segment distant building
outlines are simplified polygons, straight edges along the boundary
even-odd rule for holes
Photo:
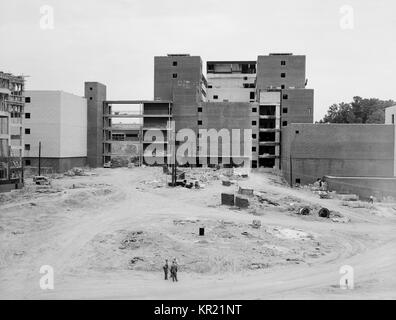
[[[306,89],[305,56],[295,55],[288,53],[281,53],[258,57],[257,61],[208,61],[206,78],[202,73],[201,58],[187,55],[170,55],[162,57],[155,57],[154,70],[155,78],[154,85],[155,99],[171,99],[173,103],[173,118],[176,123],[176,130],[187,128],[194,130],[198,136],[200,129],[252,129],[251,153],[243,157],[251,159],[251,167],[256,168],[262,167],[280,169],[280,159],[281,129],[292,123],[313,123],[314,93],[312,89]],[[219,150],[214,156],[218,158],[219,163],[232,163],[232,159],[223,159]],[[211,157],[211,153],[206,156]]]
[[[154,102],[159,106],[169,104],[169,118],[175,122],[175,130],[187,129],[192,130],[196,137],[197,156],[193,159],[186,155],[183,162],[195,166],[214,162],[233,165],[249,159],[251,167],[256,168],[262,167],[280,169],[280,157],[281,129],[292,123],[313,123],[313,89],[305,89],[307,81],[305,77],[305,56],[297,56],[287,53],[257,57],[257,61],[207,61],[207,75],[203,73],[201,57],[187,54],[172,54],[154,57]],[[112,106],[128,104],[128,101],[106,101],[106,86],[93,82],[86,82],[85,87],[85,96],[88,102],[88,139],[88,163],[92,166],[100,166],[114,155],[114,150],[111,146],[114,129],[112,121],[116,118],[134,118],[127,114],[113,114]],[[211,129],[228,129],[230,133],[233,129],[250,130],[249,142],[251,146],[246,155],[223,157],[222,149],[202,151],[201,131]],[[150,119],[141,111],[141,116],[146,123],[167,120],[161,112],[159,115],[152,114]],[[246,152],[244,142],[233,144],[232,148]],[[176,147],[181,144],[176,140]],[[167,130],[163,122],[163,130]]]
[[[87,150],[87,104],[86,99],[73,94],[60,91],[35,91],[26,91],[26,100],[24,126],[24,163],[26,167],[38,168],[39,146],[39,142],[41,142],[41,166],[45,172],[63,172],[75,167],[86,166]]]
[[[24,78],[21,76],[17,76],[7,73],[0,72],[0,192],[22,187],[23,183],[23,166],[22,162],[23,152],[23,137],[22,130],[24,110]]]
[[[396,124],[395,118],[396,116],[396,105],[388,107],[385,110],[385,124]]]

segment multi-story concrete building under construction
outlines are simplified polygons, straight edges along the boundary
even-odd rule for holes
[[[207,157],[225,164],[238,164],[243,160],[251,159],[251,167],[280,168],[280,155],[281,129],[293,123],[313,123],[313,89],[306,89],[307,80],[305,74],[305,56],[297,56],[286,53],[258,57],[257,61],[208,61],[206,78],[202,72],[202,63],[200,57],[194,57],[187,55],[171,55],[155,58],[154,69],[155,67],[154,92],[155,99],[165,99],[173,101],[173,118],[176,123],[176,131],[185,128],[193,129],[199,137],[201,129],[251,130],[251,149],[247,155],[245,148],[247,142],[238,145],[231,142],[231,148],[238,147],[246,153],[238,157],[230,156],[231,160],[223,156],[221,150],[210,150]],[[201,154],[195,163],[199,163],[206,156]],[[198,148],[202,140],[198,140]]]
[[[23,152],[23,146],[22,121],[24,113],[24,78],[21,76],[17,76],[7,73],[0,72],[0,192],[9,190],[21,187],[23,183],[23,166],[22,162]]]
[[[305,56],[297,56],[287,53],[257,57],[257,61],[207,61],[207,75],[203,73],[202,59],[198,56],[191,56],[187,54],[171,54],[154,58],[154,101],[106,101],[106,87],[102,84],[88,81],[85,86],[85,96],[88,102],[88,163],[92,166],[100,166],[116,158],[131,155],[124,150],[133,150],[132,156],[141,163],[150,158],[166,161],[172,149],[170,145],[175,144],[177,149],[183,141],[175,141],[167,121],[174,120],[176,134],[183,129],[188,129],[196,139],[190,142],[193,153],[187,152],[177,160],[183,164],[197,166],[209,164],[239,165],[244,161],[254,168],[262,167],[279,169],[281,165],[280,158],[281,129],[293,123],[313,123],[313,89],[306,89]],[[226,154],[220,144],[204,147],[208,130],[214,130],[218,133],[227,129],[230,135],[230,150]],[[159,146],[153,154],[146,152],[148,147],[152,148],[153,139],[145,135],[153,128],[160,130],[162,139],[154,139]],[[116,147],[121,141],[125,144],[135,145],[132,149]],[[232,130],[239,130],[237,140]]]

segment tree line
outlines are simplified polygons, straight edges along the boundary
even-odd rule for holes
[[[396,102],[392,100],[382,100],[375,98],[363,98],[358,96],[354,96],[352,102],[346,103],[343,102],[336,104],[331,105],[323,119],[318,122],[323,123],[376,123],[383,124],[385,120],[385,108],[396,104]]]

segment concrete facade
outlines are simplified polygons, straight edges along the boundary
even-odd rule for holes
[[[104,102],[107,96],[106,90],[106,86],[98,82],[85,82],[84,95],[87,100],[87,164],[91,167],[103,167],[103,157],[104,147],[103,142],[104,138],[103,125],[103,114]]]
[[[396,124],[396,105],[394,106],[392,106],[385,109],[385,124]]]
[[[392,106],[385,109],[385,124],[390,124],[395,125],[396,123],[396,105],[394,106]],[[396,148],[395,146],[394,155],[394,168],[395,168],[394,172],[394,176],[396,176]],[[395,135],[394,139],[396,142],[396,129],[395,131]]]
[[[24,78],[21,76],[17,76],[7,73],[0,72],[0,192],[10,190],[21,187],[23,183],[23,165],[22,161],[23,155],[23,128],[24,104],[25,100],[24,95]]]
[[[39,142],[41,142],[41,155],[42,159],[48,159],[48,167],[53,167],[53,172],[60,172],[68,170],[74,166],[84,166],[87,155],[87,104],[86,99],[72,94],[60,91],[26,91],[26,96],[29,102],[26,103],[25,112],[29,114],[29,118],[25,119],[24,124],[24,134],[25,154],[24,156],[25,166],[34,166],[38,163],[39,149]]]
[[[386,177],[388,178],[380,177],[340,177],[326,176],[324,180],[327,182],[329,191],[335,191],[341,194],[357,194],[360,199],[368,199],[372,196],[379,200],[383,200],[384,198],[389,197],[396,198],[396,178],[392,177]]]
[[[178,88],[182,90],[185,89],[193,91],[197,101],[201,101],[205,100],[207,83],[202,71],[202,59],[198,56],[191,56],[187,54],[173,54],[175,55],[159,56],[154,57],[154,100],[174,101],[175,90]],[[182,94],[180,92],[175,94]]]
[[[169,128],[172,117],[172,103],[169,101],[149,101],[129,100],[103,101],[103,130],[104,134],[103,139],[103,163],[114,165],[116,163],[121,166],[129,165],[130,163],[152,165],[156,164],[162,165],[168,162],[168,148]]]
[[[282,144],[281,169],[286,180],[292,184],[298,183],[305,184],[313,183],[318,178],[328,175],[342,177],[393,177],[395,172],[394,152],[395,148],[395,126],[391,125],[345,124],[293,124],[282,129]]]
[[[314,91],[311,89],[286,89],[281,91],[281,110],[282,127],[286,126],[292,123],[313,123],[314,117]]]
[[[218,162],[225,164],[231,164],[231,160],[235,164],[240,165],[242,160],[249,161],[248,166],[253,159],[253,149],[257,158],[257,151],[252,143],[252,121],[257,121],[257,114],[253,110],[250,103],[236,102],[206,102],[201,104],[201,110],[199,113],[198,118],[201,123],[199,127],[199,139],[204,139],[204,134],[213,129],[221,135],[221,130],[225,129],[224,134],[230,138],[230,155],[232,159],[227,156],[226,158],[222,157],[222,150],[221,146],[222,140],[218,140],[218,146],[217,150],[209,147],[212,140],[207,140],[208,149],[206,155],[200,150],[202,158],[220,158]],[[239,139],[235,136],[233,140],[232,130],[240,130]],[[240,156],[233,157],[233,152]],[[198,147],[203,148],[200,142]]]
[[[213,61],[207,61],[207,80],[208,84],[207,95],[207,101],[212,102],[256,102],[256,61],[221,61],[217,62]]]
[[[49,173],[60,173],[65,172],[73,168],[78,167],[80,168],[86,166],[86,162],[87,158],[85,157],[65,157],[61,158],[57,157],[56,158],[42,157],[41,160],[41,164],[42,172]],[[39,162],[38,157],[24,157],[25,165],[28,160],[29,166],[24,165],[26,169],[35,169],[31,172],[38,173]]]
[[[305,76],[306,68],[306,59],[304,55],[281,54],[270,54],[267,56],[258,56],[257,63],[257,83],[256,85],[258,90],[265,90],[278,88],[279,89],[283,89],[298,88],[302,89],[306,87],[306,74]]]

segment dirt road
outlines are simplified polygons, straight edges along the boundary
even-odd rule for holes
[[[219,180],[209,181],[203,190],[165,187],[162,172],[157,168],[119,169],[95,169],[95,175],[70,177],[53,180],[51,192],[16,194],[11,198],[2,198],[0,205],[0,299],[90,299],[276,299],[335,299],[396,298],[396,208],[396,204],[379,204],[373,209],[348,207],[335,199],[322,199],[308,190],[292,189],[279,183],[274,176],[260,173],[251,174],[248,180],[239,182],[248,185],[270,197],[278,199],[282,206],[259,208],[255,210],[236,210],[219,205],[221,192],[235,191],[238,186],[224,187]],[[347,223],[337,223],[330,220],[296,215],[292,210],[279,210],[297,200],[317,206],[324,206],[351,220]],[[171,259],[176,256],[180,264],[179,283],[172,283],[162,279],[161,263],[165,257]],[[54,290],[42,290],[38,284],[42,276],[39,272],[41,265],[50,265],[54,270]],[[340,267],[350,265],[354,270],[354,290],[344,290],[339,287]],[[253,219],[261,220],[262,226],[258,231],[250,226]],[[205,226],[206,234],[202,239],[197,234],[200,226]]]

